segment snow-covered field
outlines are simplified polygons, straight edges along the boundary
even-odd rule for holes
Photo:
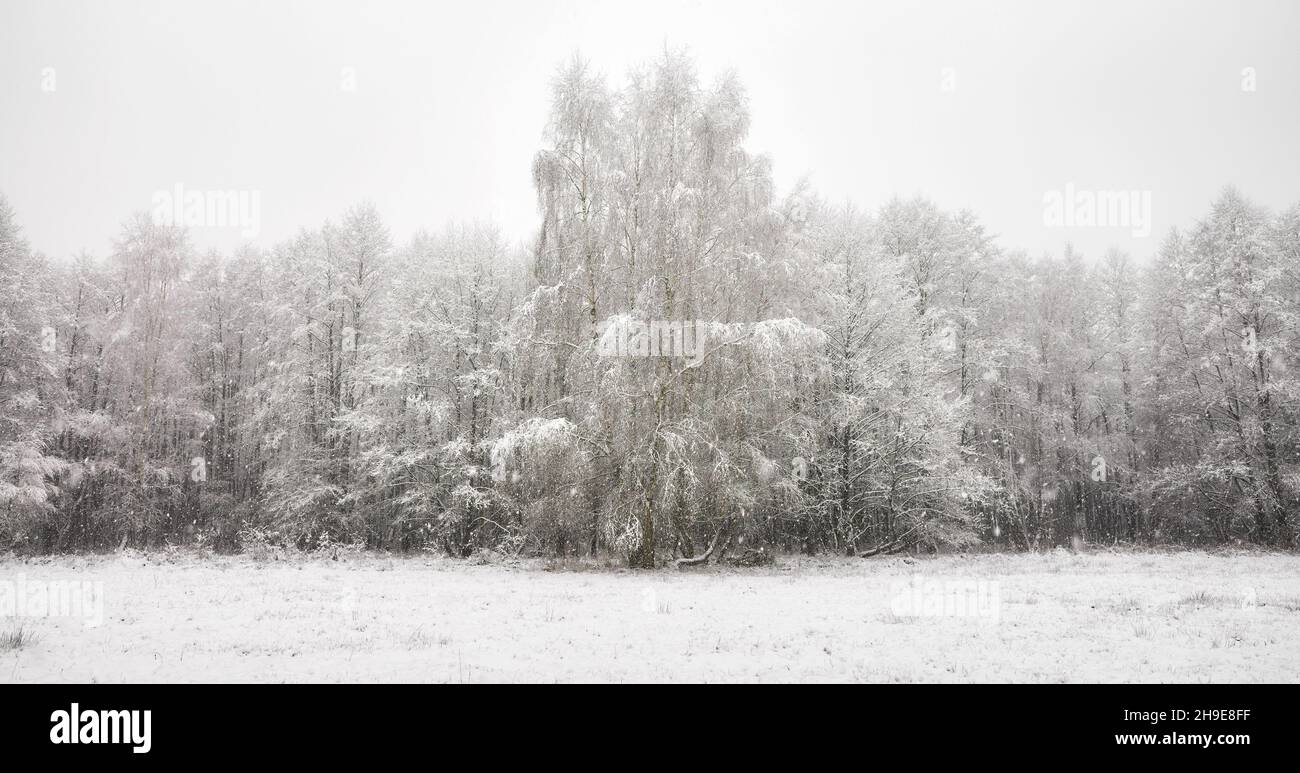
[[[102,592],[102,623],[94,625],[94,594],[76,616],[0,617],[0,682],[269,681],[561,682],[614,681],[784,682],[789,681],[1300,681],[1300,556],[1275,554],[1138,553],[1126,552],[1016,554],[871,559],[783,557],[775,568],[634,572],[615,568],[540,562],[477,563],[430,557],[299,557],[277,561],[129,551],[120,555],[0,561],[0,595],[14,612],[15,594],[50,593],[51,581],[78,581]]]

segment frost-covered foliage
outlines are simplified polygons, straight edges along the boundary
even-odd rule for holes
[[[704,83],[687,55],[669,51],[613,86],[577,57],[557,71],[545,139],[532,167],[540,226],[527,251],[505,243],[489,225],[460,225],[395,246],[377,211],[367,204],[269,249],[195,255],[184,231],[132,216],[108,258],[53,263],[28,248],[10,208],[0,200],[0,549],[58,550],[188,542],[260,553],[341,546],[437,550],[463,558],[482,550],[554,555],[610,553],[643,567],[758,547],[864,555],[995,541],[1029,549],[1081,539],[1294,543],[1300,495],[1300,207],[1272,214],[1227,190],[1189,231],[1172,233],[1145,265],[1121,253],[1030,257],[1000,249],[971,212],[945,212],[926,199],[893,200],[870,212],[820,201],[804,184],[778,197],[769,160],[745,150],[750,119],[744,90],[733,75]]]

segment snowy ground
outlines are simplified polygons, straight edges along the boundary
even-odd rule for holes
[[[275,561],[169,554],[0,560],[0,592],[32,594],[56,580],[101,583],[103,620],[95,627],[93,595],[77,617],[0,616],[0,682],[281,681],[551,682],[624,681],[1163,681],[1300,681],[1300,555],[1106,552],[1037,555],[997,554],[908,559],[784,558],[772,569],[640,572],[539,562],[482,565],[430,557],[353,556]]]

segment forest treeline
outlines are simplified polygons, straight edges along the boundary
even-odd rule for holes
[[[481,547],[540,555],[613,554],[638,567],[736,546],[859,554],[992,543],[1030,550],[1077,540],[1294,545],[1300,498],[1300,207],[1269,213],[1230,188],[1146,255],[1028,255],[998,246],[972,212],[945,212],[926,199],[894,200],[871,212],[823,201],[805,186],[777,197],[768,160],[743,149],[750,119],[742,86],[732,76],[704,86],[686,55],[668,53],[613,88],[577,58],[558,72],[545,139],[532,169],[540,223],[530,249],[511,247],[490,226],[458,225],[395,245],[374,207],[363,205],[271,249],[246,247],[228,255],[196,252],[184,231],[141,213],[127,220],[106,259],[49,260],[26,243],[15,211],[0,200],[0,550],[59,551],[188,543],[229,551],[256,540],[307,548],[342,543],[466,556]],[[694,357],[611,355],[600,339],[610,321],[697,321],[707,333]]]

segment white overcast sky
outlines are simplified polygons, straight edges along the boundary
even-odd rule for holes
[[[54,256],[107,253],[122,221],[163,189],[262,191],[262,226],[254,242],[269,246],[367,199],[375,202],[399,243],[420,227],[439,228],[449,220],[493,219],[510,239],[527,240],[536,221],[529,169],[545,124],[552,72],[576,50],[618,84],[630,64],[653,58],[667,46],[690,48],[706,81],[733,67],[749,90],[752,116],[751,150],[770,154],[782,189],[806,174],[822,196],[874,208],[893,195],[925,194],[947,209],[974,209],[1004,247],[1058,251],[1068,239],[1091,258],[1113,243],[1145,258],[1170,226],[1190,224],[1227,183],[1274,209],[1300,201],[1300,2],[1104,0],[877,2],[431,2],[0,0],[0,183],[34,247]],[[1049,229],[1043,226],[1043,194],[1069,185],[1086,190],[1151,190],[1155,232],[1150,239],[1133,239],[1127,229]],[[230,249],[242,240],[235,229],[201,229],[192,236],[198,247]],[[356,68],[356,92],[339,89],[343,67]],[[1242,91],[1242,70],[1255,67],[1257,91]],[[41,90],[44,68],[55,68],[56,91]],[[940,88],[946,67],[955,71],[955,91]]]

